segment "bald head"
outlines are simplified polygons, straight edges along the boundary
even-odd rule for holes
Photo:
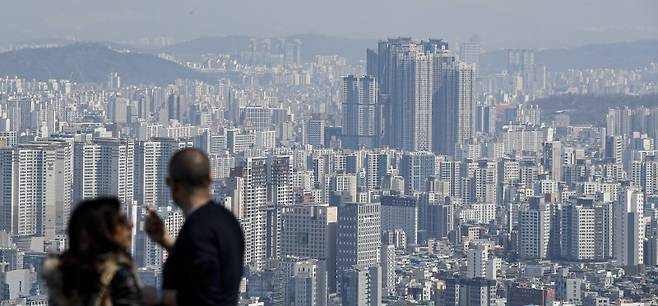
[[[171,159],[169,165],[169,178],[184,189],[189,192],[199,189],[207,189],[210,184],[210,166],[208,157],[203,151],[193,148],[186,148],[175,153]]]

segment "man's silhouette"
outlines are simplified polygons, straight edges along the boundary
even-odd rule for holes
[[[149,237],[168,251],[169,255],[163,269],[163,290],[149,291],[145,292],[147,304],[179,305],[184,306],[225,305],[237,305],[239,286],[242,276],[244,245],[243,233],[238,222],[231,212],[211,200],[209,186],[211,182],[209,160],[205,153],[196,149],[189,148],[178,151],[172,158],[169,165],[169,176],[167,180],[174,201],[181,209],[186,219],[174,243],[168,235],[162,220],[152,208],[146,218],[145,229]]]

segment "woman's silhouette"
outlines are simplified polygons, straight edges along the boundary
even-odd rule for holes
[[[49,258],[44,265],[44,274],[49,290],[50,301],[48,305],[61,306],[130,306],[141,305],[142,301],[140,285],[136,275],[132,259],[128,251],[131,244],[132,225],[122,212],[119,201],[115,198],[99,198],[99,199],[84,201],[77,206],[71,216],[68,227],[69,248],[58,257]]]

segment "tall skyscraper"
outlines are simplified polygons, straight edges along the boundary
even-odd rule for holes
[[[291,206],[294,202],[293,195],[292,172],[293,174],[292,160],[290,156],[270,156],[267,161],[267,183],[268,189],[267,200],[269,206],[268,210],[271,215],[270,222],[268,222],[267,234],[268,248],[268,258],[275,258],[280,255],[282,223],[281,222],[281,213],[284,208]]]
[[[57,234],[64,233],[70,212],[71,198],[72,172],[71,168],[72,152],[70,144],[64,141],[50,141],[23,144],[10,148],[0,148],[0,159],[2,163],[0,177],[0,187],[2,191],[0,198],[0,229],[5,230],[15,236],[24,237],[38,236],[52,238]]]
[[[492,105],[477,105],[475,115],[475,128],[477,132],[487,135],[495,135],[496,129],[496,107]]]
[[[118,73],[116,72],[111,72],[108,78],[108,88],[112,90],[117,90],[121,88],[121,79]]]
[[[440,163],[439,172],[439,178],[443,181],[448,181],[449,195],[455,197],[460,197],[461,193],[462,161],[444,161]]]
[[[256,157],[251,157],[246,159],[243,165],[235,168],[231,172],[231,177],[242,179],[244,183],[240,184],[243,189],[241,198],[244,200],[241,224],[245,235],[245,251],[244,258],[245,264],[255,271],[261,270],[264,266],[267,253],[267,225],[266,221],[267,195],[268,188],[267,183],[267,162],[266,158]]]
[[[404,45],[402,51],[397,60],[397,70],[395,88],[392,98],[394,113],[398,116],[391,128],[397,137],[394,137],[394,143],[400,148],[413,151],[432,150],[432,73],[431,56],[425,54],[419,46],[413,45]]]
[[[630,181],[633,186],[641,188],[645,194],[653,194],[658,188],[658,161],[652,156],[642,161],[639,160],[631,161],[629,170],[628,174]]]
[[[562,145],[560,141],[548,141],[543,143],[543,163],[545,170],[547,170],[553,180],[560,181],[562,180],[562,168],[563,162],[562,149]]]
[[[176,216],[173,212],[173,204],[170,191],[166,185],[166,179],[168,175],[168,165],[170,159],[177,150],[193,146],[191,140],[167,138],[153,138],[146,141],[140,141],[134,144],[134,191],[133,196],[137,204],[137,212],[136,228],[143,228],[143,209],[149,207],[156,208],[163,217]],[[79,165],[76,171],[89,172],[89,176],[96,176],[97,180],[96,184],[83,184],[82,190],[77,189],[77,196],[84,197],[93,196],[93,192],[107,194],[115,191],[109,186],[98,187],[101,182],[111,184],[114,179],[120,180],[125,178],[125,182],[117,182],[116,193],[127,206],[130,198],[129,192],[122,192],[129,182],[129,156],[122,154],[130,152],[131,144],[118,142],[113,144],[111,140],[102,140],[90,145],[78,144],[76,152],[80,156],[86,154],[90,161],[95,159],[100,165],[95,167],[91,166]],[[164,258],[163,250],[145,236],[144,231],[137,231],[134,244],[136,250],[135,261],[143,265],[160,265]],[[110,178],[97,178],[105,171],[114,167],[121,168],[116,175],[104,174]],[[111,154],[114,158],[108,158]],[[103,158],[107,160],[98,161]]]
[[[176,151],[184,148],[194,146],[190,140],[179,140],[171,138],[153,138],[153,139],[136,143],[135,150],[135,179],[134,183],[135,189],[134,196],[138,203],[143,207],[148,207],[167,206],[171,204],[171,197],[170,192],[165,184],[168,173],[168,164],[170,159]]]
[[[469,41],[465,42],[460,45],[460,60],[464,62],[473,66],[474,74],[475,79],[479,74],[479,69],[480,55],[482,51],[480,38],[476,34],[469,39]]]
[[[379,265],[371,266],[358,266],[358,265],[343,272],[341,279],[341,301],[343,306],[374,306],[381,305],[382,289],[382,281],[381,268]]]
[[[372,51],[368,53],[368,59],[377,63],[368,64],[369,69],[377,72],[376,77],[379,82],[382,103],[384,107],[385,135],[386,143],[394,147],[409,150],[432,150],[452,155],[456,144],[465,142],[471,138],[474,129],[473,74],[473,65],[457,62],[456,57],[449,52],[447,43],[441,40],[415,41],[409,38],[398,38],[380,42],[377,54]]]
[[[170,94],[167,100],[167,109],[168,119],[172,119],[180,121],[181,120],[182,108],[183,106],[181,102],[181,96],[176,94]]]
[[[474,119],[475,109],[475,105],[473,95],[473,67],[464,63],[449,63],[441,65],[438,84],[438,91],[433,102],[434,111],[435,115],[433,119],[433,130],[437,133],[434,137],[434,142],[433,151],[449,155],[454,155],[456,145],[461,144],[466,144],[473,136],[475,125]]]
[[[487,266],[489,259],[488,248],[485,244],[477,243],[469,248],[467,254],[467,267],[466,278],[486,278],[487,274]]]
[[[321,147],[325,145],[324,139],[325,137],[325,119],[317,119],[311,118],[313,119],[308,119],[304,126],[304,143],[309,144],[315,146]]]
[[[350,174],[337,174],[330,178],[329,185],[329,189],[335,194],[343,199],[347,202],[356,202],[357,196],[357,179],[356,175]]]
[[[299,65],[301,62],[301,52],[302,42],[298,39],[288,41],[288,40],[285,41],[284,50],[284,63],[287,65]]]
[[[419,210],[417,198],[412,196],[382,196],[380,200],[381,202],[381,230],[390,230],[401,229],[405,232],[408,244],[416,245],[418,242],[418,238]]]
[[[507,70],[510,76],[515,77],[522,77],[522,91],[529,92],[534,90],[535,78],[535,55],[533,50],[525,49],[510,49],[507,53]]]
[[[595,257],[600,260],[608,260],[614,257],[614,243],[613,245],[614,229],[614,201],[595,206],[595,224],[596,228],[595,235]]]
[[[382,122],[381,113],[381,107],[378,102],[378,85],[376,80],[371,76],[356,76],[350,75],[343,78],[343,95],[342,104],[343,119],[342,134],[344,147],[353,149],[365,147],[370,148],[378,147],[381,133],[381,126]]]
[[[622,165],[624,158],[623,154],[624,152],[624,141],[623,136],[607,136],[605,140],[605,157],[608,162]]]
[[[382,245],[380,253],[382,272],[382,295],[385,296],[391,295],[395,290],[396,278],[395,280],[396,274],[395,268],[396,266],[396,259],[395,246],[391,244],[385,244],[387,245]]]
[[[135,147],[134,141],[114,139],[98,139],[90,142],[76,142],[74,146],[74,160],[73,171],[74,175],[73,194],[73,202],[77,204],[80,200],[103,196],[117,196],[124,205],[130,205],[134,199],[134,169]]]
[[[240,120],[241,102],[240,98],[236,94],[236,90],[230,87],[229,83],[225,92],[225,96],[224,101],[225,109],[224,118],[231,122],[235,126],[237,126]]]
[[[548,250],[550,237],[551,221],[551,214],[548,206],[541,197],[531,197],[526,205],[521,205],[518,212],[518,250],[520,258],[535,258],[539,259],[546,258],[549,254]]]
[[[120,124],[124,124],[128,122],[128,108],[130,101],[127,97],[123,97],[120,93],[117,93],[108,99],[107,107],[108,117],[115,123]]]
[[[472,178],[471,183],[470,190],[468,193],[471,197],[464,197],[464,200],[473,203],[496,203],[497,199],[498,179],[497,163],[486,159],[483,159],[476,162],[471,162],[467,163],[468,171],[468,176]]]
[[[379,203],[347,203],[338,208],[337,252],[337,269],[339,274],[355,266],[368,267],[379,265],[379,250],[381,242],[381,212]]]
[[[379,42],[377,61],[377,73],[376,77],[379,81],[380,89],[385,105],[384,114],[386,144],[398,148],[415,151],[422,150],[430,150],[432,146],[432,57],[428,49],[440,43],[442,47],[448,48],[441,41],[425,42],[414,41],[409,38],[398,38]],[[368,57],[374,61],[374,56]],[[373,69],[374,63],[369,65]]]
[[[329,292],[336,292],[336,242],[337,208],[321,205],[311,205],[305,204],[283,207],[281,215],[282,224],[281,245],[281,256],[296,256],[316,259],[326,266],[327,276],[327,285]]]
[[[427,190],[428,179],[435,176],[436,168],[436,156],[429,152],[409,152],[404,154],[400,162],[400,174],[405,180],[405,194],[409,195],[413,195],[414,192],[421,192]]]
[[[564,259],[575,261],[584,261],[593,260],[597,257],[595,252],[598,241],[595,241],[597,229],[596,214],[595,207],[590,203],[571,203],[562,208],[562,215],[561,219],[564,224],[561,226],[563,227],[561,248]]]
[[[388,156],[385,154],[381,154],[373,152],[366,153],[365,159],[366,181],[366,187],[370,190],[378,189],[381,188],[382,178],[387,174],[388,166]]]
[[[615,205],[613,214],[614,216],[614,255],[618,265],[632,269],[636,268],[644,263],[643,259],[645,231],[644,212],[644,194],[640,189],[632,187],[625,187],[619,194],[618,200]]]
[[[430,202],[427,208],[427,224],[425,225],[428,238],[444,238],[448,237],[449,233],[453,231],[456,222],[455,217],[454,205],[447,203]]]
[[[274,295],[281,295],[281,305],[305,305],[310,306],[315,305],[322,306],[327,305],[327,294],[326,281],[327,275],[323,265],[319,260],[292,256],[285,256],[278,260],[274,261],[275,276]]]
[[[0,223],[0,229],[10,233],[12,233],[14,229],[14,221],[15,217],[14,210],[14,182],[16,173],[14,159],[14,149],[9,147],[1,147],[0,150]]]

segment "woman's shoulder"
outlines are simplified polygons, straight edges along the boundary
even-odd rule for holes
[[[113,286],[120,285],[139,286],[136,274],[135,273],[135,268],[134,263],[130,257],[124,254],[120,254],[112,257],[111,260],[106,261],[104,269],[105,274],[109,274],[110,278],[108,281]]]
[[[68,305],[70,300],[64,292],[63,288],[64,286],[63,273],[60,267],[60,263],[61,261],[59,256],[50,256],[45,259],[42,265],[42,276],[45,281],[48,288],[49,296],[49,304],[56,305]]]
[[[110,283],[112,287],[121,286],[131,286],[140,287],[140,284],[138,284],[137,276],[135,274],[134,269],[128,266],[124,265],[119,265],[114,273]]]
[[[50,287],[57,284],[61,285],[62,277],[62,273],[60,269],[60,260],[59,256],[48,256],[44,261],[42,267],[42,273],[43,277]]]
[[[132,264],[129,264],[120,262],[116,267],[116,270],[109,284],[111,288],[112,299],[114,304],[125,305],[141,305],[142,297],[141,288],[141,284],[136,274]]]

